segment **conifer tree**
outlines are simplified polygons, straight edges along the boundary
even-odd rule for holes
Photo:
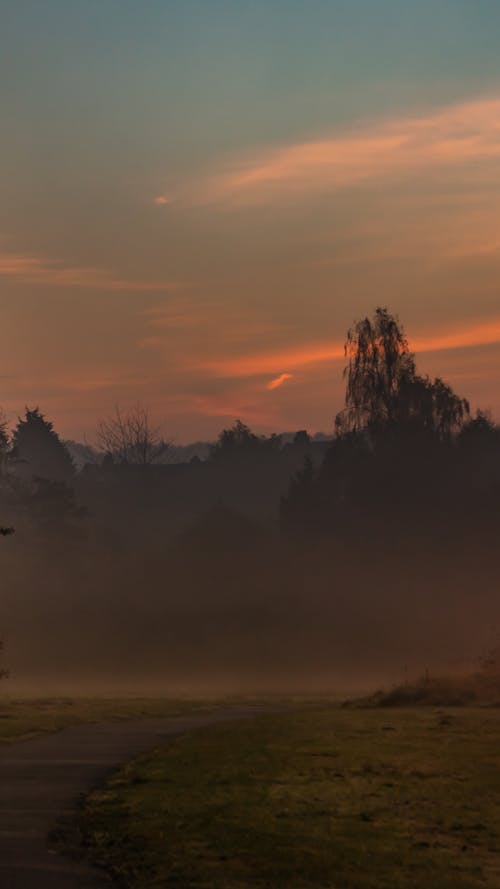
[[[26,408],[25,417],[19,419],[12,438],[13,456],[16,474],[25,479],[41,478],[59,482],[71,482],[75,473],[75,468],[71,457],[67,449],[55,431],[51,422],[47,420],[37,407],[32,409]]]

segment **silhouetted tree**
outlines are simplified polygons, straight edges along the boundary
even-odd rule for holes
[[[457,498],[463,493],[464,481],[456,465],[456,437],[468,426],[470,414],[468,402],[456,395],[450,386],[439,378],[433,380],[419,374],[403,328],[398,319],[385,308],[376,308],[373,317],[356,322],[348,332],[345,346],[346,364],[344,374],[346,381],[345,407],[336,417],[336,436],[325,456],[323,464],[315,474],[309,464],[293,478],[281,508],[282,525],[288,529],[301,528],[305,531],[334,530],[338,537],[353,539],[356,534],[384,534],[388,528],[406,522],[409,527],[426,515],[435,516],[437,522],[452,527],[445,514],[456,514]]]
[[[10,447],[11,445],[7,419],[2,409],[0,409],[0,475],[6,471],[11,453]]]
[[[385,308],[378,307],[371,319],[367,317],[355,323],[348,332],[345,347],[347,362],[344,372],[346,383],[345,407],[336,417],[335,425],[337,434],[366,431],[375,436],[390,431],[419,431],[435,435],[443,441],[459,431],[471,412],[468,402],[454,393],[450,386],[437,377],[434,381],[417,374],[414,355],[410,350],[404,330],[398,319]]]
[[[409,350],[408,342],[398,319],[390,314],[386,308],[377,308],[372,319],[367,317],[357,322],[348,330],[344,351],[347,362],[344,372],[346,383],[345,408],[336,418],[336,430],[341,433],[361,430],[367,427],[378,428],[396,419],[396,406],[402,386],[415,378],[414,356]]]
[[[251,432],[250,428],[240,420],[238,418],[232,427],[223,429],[219,436],[216,444],[212,449],[210,455],[210,459],[218,461],[230,459],[243,453],[247,453],[255,451],[258,446],[258,436]]]
[[[300,430],[295,433],[293,440],[293,445],[305,449],[309,447],[311,443],[311,439],[309,435],[306,430]]]
[[[281,446],[281,436],[274,434],[268,437],[255,435],[248,426],[238,419],[232,427],[225,429],[220,433],[217,443],[212,448],[210,455],[211,461],[230,461],[247,457],[251,457],[259,454],[277,452]]]
[[[69,452],[57,435],[52,425],[37,408],[31,410],[26,407],[24,419],[19,419],[12,438],[12,453],[16,474],[25,479],[42,478],[60,482],[71,482],[75,474],[75,468]]]
[[[427,377],[415,375],[414,379],[402,385],[397,402],[396,423],[400,426],[408,426],[410,431],[420,431],[437,436],[442,441],[449,441],[453,435],[459,432],[470,415],[470,409],[468,401],[455,394],[450,386],[440,378],[436,378],[432,381]]]
[[[468,452],[476,452],[480,450],[484,452],[488,452],[492,451],[500,453],[500,431],[494,424],[490,415],[486,412],[478,410],[475,416],[468,421],[463,427],[458,438],[458,444],[461,449]]]
[[[100,421],[97,430],[97,441],[101,450],[109,460],[119,464],[127,464],[150,465],[164,460],[170,448],[170,443],[163,438],[160,428],[151,425],[148,410],[139,404],[124,413],[117,405],[114,415],[109,418]]]

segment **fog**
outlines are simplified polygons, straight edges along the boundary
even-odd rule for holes
[[[104,439],[101,457],[77,469],[49,421],[38,411],[28,411],[10,438],[6,432],[0,486],[2,524],[16,531],[0,538],[2,589],[0,612],[4,664],[11,674],[1,687],[10,693],[258,694],[263,693],[338,694],[390,685],[418,675],[469,672],[495,644],[500,623],[497,552],[500,523],[500,432],[487,415],[471,416],[468,404],[441,381],[417,376],[405,339],[384,340],[386,326],[394,320],[380,309],[372,325],[355,328],[344,412],[337,418],[335,438],[314,440],[303,431],[291,436],[257,436],[240,421],[224,431],[202,460],[168,463],[168,446],[158,439],[143,409],[119,418],[125,440]],[[358,358],[373,361],[373,349],[364,350],[367,334],[384,345],[377,353],[391,368],[390,397],[380,402],[380,366],[377,392],[370,390],[370,368]]]
[[[496,569],[483,533],[461,528],[444,535],[433,520],[425,529],[381,528],[338,539],[288,537],[271,521],[261,523],[219,503],[183,528],[173,529],[171,514],[149,518],[138,502],[132,515],[118,511],[108,535],[92,516],[84,516],[77,530],[18,527],[14,536],[2,540],[2,623],[6,647],[4,660],[11,672],[8,691],[34,685],[39,691],[89,689],[189,693],[286,692],[334,693],[401,680],[405,672],[465,670],[487,648],[500,618]]]

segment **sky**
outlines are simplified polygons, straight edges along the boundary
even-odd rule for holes
[[[38,405],[64,437],[93,440],[98,419],[140,402],[176,443],[211,438],[239,417],[261,433],[299,429],[330,432],[343,399],[343,342],[349,325],[381,304],[400,316],[421,372],[444,377],[462,395],[500,420],[500,5],[497,0],[173,0],[0,0],[0,307],[0,402],[13,422],[26,406]]]

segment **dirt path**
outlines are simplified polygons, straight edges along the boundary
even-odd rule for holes
[[[0,888],[5,889],[104,889],[110,885],[105,876],[84,863],[72,861],[50,848],[49,833],[60,817],[74,814],[80,798],[102,782],[112,769],[184,732],[221,722],[250,717],[261,711],[256,708],[246,707],[237,709],[209,711],[176,717],[146,719],[97,725],[83,725],[57,733],[0,747]]]

